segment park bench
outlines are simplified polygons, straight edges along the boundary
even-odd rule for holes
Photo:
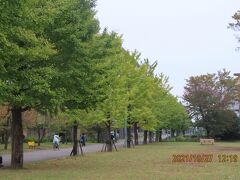
[[[30,141],[27,143],[29,147],[29,149],[35,149],[35,148],[37,144],[33,141]]]
[[[212,144],[213,146],[214,142],[214,139],[200,139],[200,143],[201,145],[206,144]]]

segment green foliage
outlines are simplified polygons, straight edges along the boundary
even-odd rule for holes
[[[111,128],[119,128],[124,126],[124,121],[128,120],[128,127],[137,122],[142,129],[152,131],[163,128],[170,128],[178,130],[185,130],[189,125],[189,119],[182,105],[171,94],[167,79],[163,74],[155,75],[154,71],[158,63],[150,64],[148,58],[140,63],[140,54],[136,51],[132,53],[122,47],[123,38],[114,32],[109,32],[105,29],[100,33],[99,22],[95,17],[96,13],[94,0],[40,0],[0,1],[0,95],[0,104],[5,104],[14,109],[22,112],[31,109],[44,113],[36,118],[34,127],[47,127],[55,130],[60,130],[78,123],[84,128],[99,125]],[[53,114],[60,111],[55,117]]]
[[[98,79],[97,78],[96,64],[99,59],[93,52],[97,49],[94,41],[99,29],[98,22],[95,18],[95,12],[93,8],[93,1],[81,0],[72,0],[71,3],[67,3],[64,7],[61,8],[61,12],[55,16],[52,23],[47,29],[47,34],[58,50],[58,53],[52,58],[59,73],[54,78],[54,85],[56,89],[63,88],[66,90],[63,96],[64,101],[62,105],[63,108],[76,109],[86,109],[92,106],[96,103],[97,83]]]
[[[163,141],[166,142],[199,142],[199,138],[198,137],[184,136],[181,135],[176,137],[164,139]]]
[[[196,120],[196,125],[200,127],[204,127],[207,131],[207,135],[215,136],[218,133],[223,132],[224,129],[228,129],[228,125],[232,126],[232,115],[228,116],[230,114],[224,112],[228,112],[228,110],[231,104],[236,98],[236,93],[238,92],[236,87],[236,83],[233,77],[230,76],[230,72],[224,70],[219,72],[216,74],[210,74],[193,77],[187,80],[187,84],[185,87],[184,99],[187,105],[186,107],[190,113],[192,118]],[[221,115],[224,115],[225,119],[222,119]]]
[[[234,21],[233,23],[229,23],[228,29],[229,28],[230,28],[236,32],[234,33],[238,33],[238,34],[234,36],[237,38],[238,42],[240,42],[239,32],[240,30],[240,12],[238,9],[237,13],[236,11],[232,17]],[[239,47],[236,49],[239,50]]]
[[[33,1],[19,1],[18,3],[10,1],[1,2],[0,6],[2,10],[0,17],[1,26],[0,27],[0,78],[1,76],[0,85],[0,101],[11,106],[20,107],[24,109],[33,107],[38,108],[48,107],[52,108],[61,102],[59,96],[63,90],[60,89],[53,89],[51,84],[52,78],[57,72],[53,65],[53,61],[49,58],[57,53],[56,49],[53,43],[48,40],[44,31],[47,26],[51,21],[53,15],[55,14],[54,9],[54,4],[58,4],[57,2],[53,3],[52,1],[47,2],[35,0]]]
[[[34,109],[40,111],[48,111],[51,113],[57,112],[60,108],[65,109],[86,109],[93,105],[96,101],[96,95],[94,91],[96,84],[94,84],[96,77],[93,73],[96,68],[92,68],[95,62],[92,53],[94,48],[91,45],[93,38],[98,32],[98,23],[95,18],[94,1],[90,0],[49,0],[13,1],[8,0],[6,1],[0,1],[0,67],[0,104],[5,104],[11,107],[17,115],[13,117],[12,127],[19,125],[15,122],[21,119],[21,113],[27,110]],[[13,156],[12,167],[22,167],[22,143],[21,135],[14,137],[12,133],[12,141],[20,144],[13,147]],[[21,124],[17,128],[21,134],[22,129]]]
[[[177,136],[176,139],[177,142],[199,142],[199,138],[198,137],[184,136]]]
[[[38,142],[36,141],[38,140],[34,137],[32,136],[28,136],[24,138],[24,142],[26,143],[30,141]]]
[[[49,136],[50,137],[44,137],[41,142],[41,143],[45,143],[49,142],[52,143],[53,139],[53,138]]]
[[[226,111],[217,111],[212,113],[212,121],[216,123],[212,123],[210,127],[211,128],[210,133],[213,136],[219,136],[223,138],[233,138],[231,139],[237,138],[239,137],[240,123],[239,119],[235,113],[235,112],[228,110],[224,110]],[[232,137],[229,137],[230,136]]]

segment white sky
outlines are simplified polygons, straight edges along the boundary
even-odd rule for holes
[[[231,17],[237,10],[240,10],[240,0],[97,0],[97,17],[102,28],[106,27],[111,30],[123,35],[124,43],[125,48],[132,51],[136,50],[142,53],[142,58],[147,58],[152,62],[158,60],[158,67],[156,71],[158,73],[162,72],[169,77],[169,83],[173,88],[172,93],[179,96],[183,95],[185,80],[191,76],[209,73],[214,73],[221,69],[225,68],[233,73],[240,72],[240,52],[236,52],[235,48],[239,45],[234,37],[234,32],[227,28],[229,22],[233,21]]]

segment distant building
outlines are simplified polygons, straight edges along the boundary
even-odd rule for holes
[[[240,73],[234,73],[234,76],[237,76],[236,81],[237,79],[237,85],[240,85]]]
[[[190,136],[194,135],[197,136],[202,137],[200,136],[205,136],[206,134],[206,132],[204,128],[200,127],[192,127],[186,130],[185,131],[185,135]]]

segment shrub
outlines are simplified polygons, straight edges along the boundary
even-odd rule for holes
[[[42,143],[51,142],[53,141],[53,138],[51,137],[45,137],[42,139]]]
[[[176,139],[177,142],[183,142],[187,140],[188,139],[183,136],[177,136]]]
[[[177,141],[182,142],[198,142],[199,140],[200,139],[196,136],[180,136],[176,137]]]
[[[181,135],[173,138],[169,138],[162,140],[165,142],[198,142],[199,140],[199,138],[198,137],[184,136]]]
[[[161,141],[170,142],[176,142],[176,139],[174,138],[168,138]]]
[[[38,142],[37,141],[35,138],[35,137],[32,136],[28,136],[24,138],[24,142],[26,143],[30,141]]]

